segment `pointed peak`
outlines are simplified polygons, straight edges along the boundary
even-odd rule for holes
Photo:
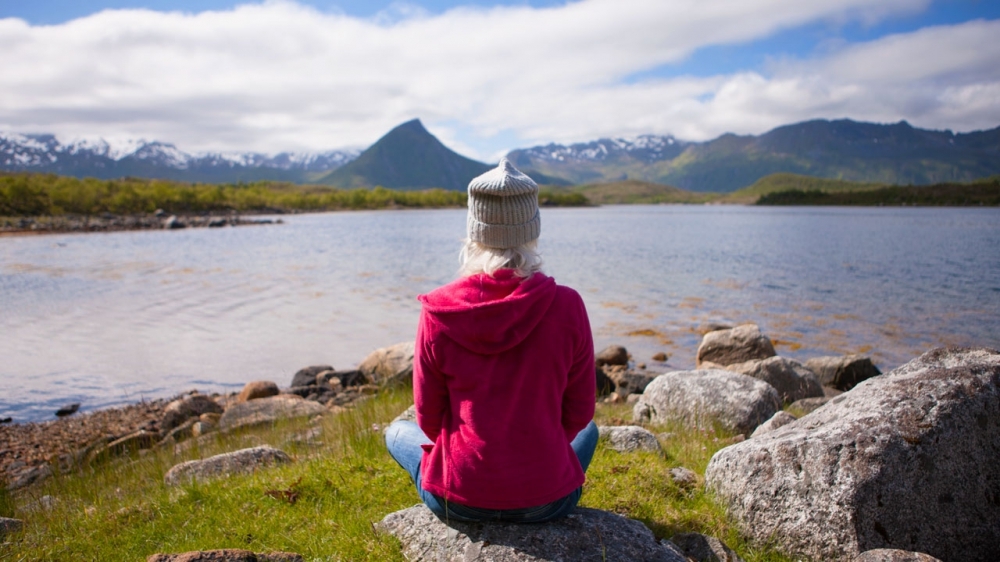
[[[406,130],[428,134],[430,134],[423,125],[419,118],[416,118],[409,121],[403,123],[395,127],[392,131]]]

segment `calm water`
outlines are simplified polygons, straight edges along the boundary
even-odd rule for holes
[[[0,238],[0,417],[13,416],[18,421],[50,419],[57,406],[80,401],[85,410],[196,389],[235,390],[248,380],[269,379],[286,386],[297,368],[322,362],[343,369],[357,364],[371,349],[413,338],[419,310],[415,296],[453,279],[466,216],[463,210],[337,213],[286,217],[283,225],[218,229]],[[800,359],[818,355],[865,351],[885,371],[939,344],[1000,346],[1000,211],[993,209],[885,209],[656,206],[544,210],[541,246],[549,275],[581,292],[588,306],[597,347],[620,342],[651,369],[693,368],[699,323],[755,321],[775,340],[780,354]],[[670,354],[667,366],[648,361],[657,350]]]

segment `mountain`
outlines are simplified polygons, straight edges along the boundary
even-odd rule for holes
[[[283,153],[273,156],[256,153],[230,154],[189,154],[168,143],[137,141],[115,148],[105,141],[79,141],[63,144],[52,135],[0,134],[0,169],[8,171],[25,171],[105,179],[111,179],[129,176],[194,182],[233,183],[241,181],[272,180],[298,182],[310,181],[339,167],[357,156],[358,151],[342,150],[313,154]]]
[[[319,183],[328,184],[343,188],[368,187],[380,186],[393,189],[419,189],[436,187],[451,190],[465,190],[470,180],[490,169],[489,165],[461,156],[448,148],[426,130],[418,118],[395,127],[352,161],[320,179]]]
[[[693,191],[730,192],[745,187],[770,174],[784,172],[855,181],[923,185],[944,182],[967,181],[1000,173],[1000,128],[963,134],[914,128],[905,121],[888,125],[858,122],[846,120],[817,120],[779,127],[759,136],[742,136],[726,134],[704,143],[683,142],[670,137],[643,136],[634,140],[606,139],[566,146],[553,144],[512,151],[507,157],[522,169],[577,183],[593,183],[635,179],[680,187]]]

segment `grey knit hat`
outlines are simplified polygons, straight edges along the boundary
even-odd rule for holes
[[[540,233],[540,218],[537,200],[538,186],[532,179],[518,170],[506,159],[502,159],[497,167],[473,179],[468,186],[468,238],[487,247],[500,248],[513,248],[537,239]]]

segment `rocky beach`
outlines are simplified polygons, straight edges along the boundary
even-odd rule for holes
[[[935,349],[884,375],[865,355],[818,357],[802,362],[777,355],[771,339],[754,324],[709,327],[698,348],[696,370],[658,373],[617,344],[597,352],[595,368],[599,405],[632,407],[632,420],[617,419],[599,427],[606,449],[625,455],[648,453],[661,456],[676,433],[655,433],[646,428],[669,427],[728,434],[702,475],[682,466],[670,469],[669,479],[680,489],[702,486],[717,496],[750,544],[769,545],[795,559],[863,562],[989,560],[1000,541],[999,474],[990,459],[1000,446],[1000,352],[986,349]],[[194,390],[174,397],[81,414],[69,414],[52,422],[0,425],[0,466],[9,494],[40,487],[51,476],[166,447],[180,454],[204,439],[289,418],[321,418],[347,410],[387,388],[405,388],[412,375],[413,345],[406,342],[373,351],[358,367],[340,371],[327,364],[301,368],[284,388],[271,381],[250,381],[238,394],[201,394]],[[600,510],[582,509],[572,519],[526,528],[498,525],[452,525],[447,543],[439,543],[446,527],[420,506],[387,515],[377,528],[398,538],[408,560],[437,560],[428,553],[443,547],[448,559],[497,560],[589,560],[599,551],[602,560],[743,560],[716,536],[688,533],[658,540],[639,522]],[[267,444],[175,465],[163,477],[169,487],[293,463],[288,453]],[[157,560],[243,560],[253,552],[222,549],[155,556]],[[300,439],[318,439],[322,426],[316,426]],[[298,560],[296,553],[279,553],[283,560]],[[298,495],[292,487],[274,497]],[[595,527],[604,539],[592,545]],[[412,407],[398,417],[413,417]]]

